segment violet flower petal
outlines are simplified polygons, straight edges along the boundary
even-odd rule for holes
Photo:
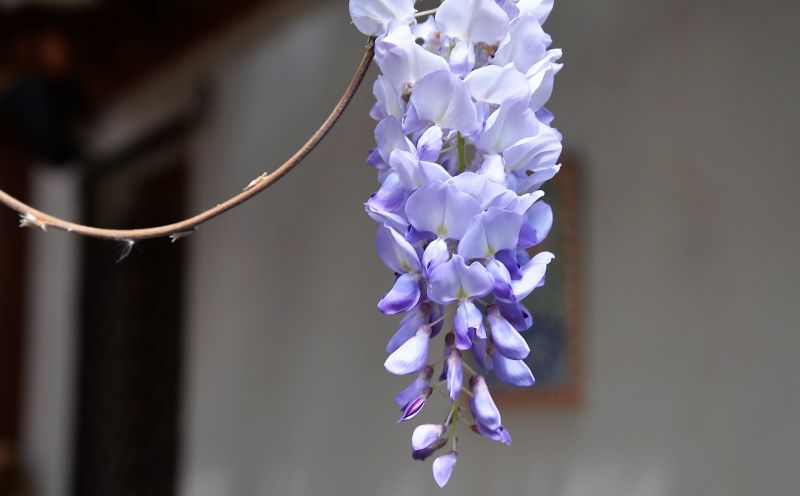
[[[496,304],[500,310],[501,315],[519,332],[524,332],[529,329],[530,329],[533,324],[533,318],[524,306],[517,302],[507,303],[509,302],[498,301]]]
[[[417,372],[424,368],[427,360],[431,331],[428,326],[424,326],[417,331],[416,335],[407,341],[388,357],[384,364],[385,368],[391,373],[397,375],[405,375]]]
[[[422,263],[423,265],[423,272],[426,277],[441,264],[449,261],[451,255],[447,243],[441,239],[437,239],[428,244],[423,253]]]
[[[421,269],[420,261],[416,251],[412,245],[398,232],[384,225],[379,228],[376,235],[376,246],[378,254],[382,261],[391,269],[396,273],[402,274],[409,273],[418,273]]]
[[[530,348],[526,341],[519,333],[501,314],[497,306],[493,305],[487,308],[488,321],[491,331],[492,341],[496,350],[505,357],[516,360],[523,360],[530,354]]]
[[[525,222],[520,232],[520,237],[518,246],[524,248],[529,248],[538,244],[545,240],[549,233],[552,227],[554,219],[552,209],[546,202],[537,202],[525,213]]]
[[[409,403],[422,394],[422,393],[429,385],[434,371],[432,367],[426,366],[412,382],[402,391],[396,395],[395,400],[396,404],[401,410],[405,410]]]
[[[421,293],[419,287],[420,275],[411,273],[399,275],[396,281],[390,292],[385,295],[378,305],[379,310],[385,314],[389,315],[393,315],[407,311],[414,307],[419,301]]]
[[[428,294],[429,298],[437,303],[448,304],[466,298],[485,296],[491,292],[494,286],[494,281],[491,275],[483,265],[477,262],[467,266],[462,257],[455,254],[451,260],[440,265],[430,273]]]
[[[446,362],[447,376],[446,374],[447,389],[451,402],[455,402],[461,391],[463,380],[463,373],[461,361],[461,352],[457,349],[452,349]]]
[[[396,332],[387,344],[386,351],[391,354],[416,334],[417,330],[427,322],[428,315],[417,306],[404,316],[401,321]]]
[[[533,16],[522,16],[512,22],[509,29],[509,35],[500,45],[493,60],[493,64],[504,66],[510,63],[523,73],[527,71],[544,57],[550,38],[546,35],[537,19]]]
[[[521,300],[528,296],[534,289],[540,286],[546,273],[547,266],[555,257],[551,252],[542,252],[533,257],[527,264],[520,269],[522,277],[518,280],[512,280],[512,288],[517,300]]]
[[[414,107],[419,118],[435,124],[443,129],[454,130],[458,131],[465,135],[470,135],[477,131],[480,127],[477,117],[477,111],[465,83],[448,69],[431,73],[421,79],[415,84],[411,99],[411,103]]]
[[[442,424],[424,424],[415,428],[415,429],[412,435],[412,446],[415,451],[424,449],[429,447],[442,436],[445,434],[447,427]]]
[[[472,220],[458,247],[458,254],[467,260],[474,259],[485,259],[492,258],[497,251],[513,249],[517,246],[519,235],[523,222],[523,218],[520,214],[491,207],[488,211],[475,216]]]
[[[418,158],[423,161],[436,162],[440,154],[443,147],[443,134],[442,129],[437,126],[432,126],[423,133],[420,137],[417,144],[417,150]]]
[[[435,459],[432,466],[433,474],[435,481],[440,488],[443,488],[449,480],[451,476],[457,461],[457,453],[454,451]]]
[[[501,426],[501,417],[487,386],[485,380],[482,376],[474,376],[471,381],[471,388],[473,396],[470,400],[470,407],[472,414],[477,421],[490,430],[495,430]]]
[[[504,67],[493,65],[486,66],[473,71],[465,78],[465,82],[473,98],[478,101],[498,105],[523,101],[526,106],[529,102],[531,93],[528,79],[524,73],[516,69],[513,64],[509,64]]]
[[[390,23],[394,21],[400,21],[409,24],[414,20],[415,10],[414,8],[415,0],[350,0],[349,5],[349,9],[351,17],[357,29],[366,35],[373,36],[381,34],[387,30]]]
[[[452,38],[476,43],[481,42],[492,44],[502,40],[507,34],[509,27],[509,19],[504,10],[493,0],[445,0],[439,7],[435,16],[436,22],[443,32]]]
[[[414,450],[412,453],[412,458],[415,460],[423,461],[425,460],[447,444],[447,438],[440,438],[432,443],[429,447],[419,450]]]
[[[499,353],[495,352],[492,356],[495,374],[503,382],[510,385],[518,387],[532,387],[535,383],[535,378],[527,365],[521,360],[514,360],[506,358]]]
[[[435,55],[421,47],[412,40],[388,51],[383,57],[376,58],[376,62],[383,74],[398,92],[401,92],[406,85],[412,85],[429,74],[438,71],[449,69],[448,63],[442,57]]]
[[[417,397],[410,402],[408,404],[404,409],[401,416],[398,421],[398,423],[409,420],[418,415],[425,405],[427,400],[432,393],[432,389],[428,387]]]
[[[502,426],[501,426],[495,430],[490,430],[478,422],[470,427],[474,432],[489,440],[504,443],[502,444],[511,445],[511,437],[507,430]]]
[[[466,231],[471,219],[482,210],[475,199],[449,184],[441,182],[431,182],[413,193],[408,199],[405,210],[411,225],[417,230],[436,234],[440,239],[461,239]]]

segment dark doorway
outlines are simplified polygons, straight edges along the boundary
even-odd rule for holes
[[[18,461],[18,449],[20,433],[20,407],[24,349],[24,298],[26,291],[24,282],[26,235],[18,226],[19,216],[9,210],[2,210],[0,214],[0,494],[9,494],[20,487]],[[29,160],[23,153],[16,153],[12,143],[0,137],[0,187],[12,194],[25,197],[27,192],[28,170],[24,165]]]
[[[86,238],[83,248],[82,325],[80,337],[80,359],[75,474],[72,493],[78,496],[135,495],[171,495],[176,493],[176,474],[179,456],[179,428],[182,358],[184,248],[181,242],[172,244],[167,240],[155,240],[135,246],[128,257],[116,263],[126,249],[125,244]],[[113,167],[104,167],[88,176],[84,192],[86,219],[89,224],[110,227],[139,227],[169,223],[184,216],[187,173],[181,149],[163,149]]]

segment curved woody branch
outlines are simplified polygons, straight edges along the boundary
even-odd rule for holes
[[[0,202],[21,215],[21,226],[37,227],[41,229],[54,228],[90,237],[131,242],[138,240],[165,237],[171,237],[173,241],[194,231],[198,226],[215,218],[245,202],[262,192],[281,179],[304,159],[324,138],[340,118],[352,100],[363,80],[374,56],[374,38],[369,38],[365,51],[352,79],[334,108],[320,127],[298,151],[271,174],[266,173],[253,181],[240,193],[220,204],[188,219],[164,226],[128,230],[106,229],[82,225],[67,221],[35,209],[0,189]]]

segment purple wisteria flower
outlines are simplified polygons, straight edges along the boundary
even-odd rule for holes
[[[444,0],[436,10],[417,15],[415,0],[350,0],[350,14],[358,30],[375,38],[375,60],[382,73],[372,86],[376,102],[369,114],[377,121],[374,146],[366,162],[377,170],[381,185],[364,205],[369,216],[379,223],[375,244],[380,258],[396,277],[377,307],[386,315],[402,315],[397,331],[388,342],[385,368],[393,374],[413,376],[412,382],[395,397],[401,423],[419,415],[435,391],[452,404],[448,415],[438,423],[418,425],[412,436],[412,458],[423,461],[452,444],[452,448],[433,459],[433,476],[442,488],[450,479],[458,458],[457,424],[463,423],[482,438],[505,444],[512,443],[485,379],[491,372],[502,382],[519,387],[530,387],[536,382],[525,360],[532,351],[521,333],[531,328],[533,320],[521,301],[544,283],[546,270],[555,255],[534,250],[547,236],[554,220],[540,187],[560,170],[561,134],[551,126],[553,115],[544,107],[552,93],[554,77],[560,70],[561,50],[550,49],[551,37],[541,28],[552,8],[552,0]],[[432,341],[445,328],[443,353],[432,352]]]

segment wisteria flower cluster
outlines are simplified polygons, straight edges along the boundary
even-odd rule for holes
[[[393,286],[377,306],[387,315],[403,314],[398,329],[387,345],[386,370],[397,375],[417,375],[395,398],[403,422],[418,415],[434,392],[439,391],[452,405],[442,423],[419,425],[412,435],[413,459],[424,460],[438,453],[433,463],[434,480],[443,487],[451,476],[458,457],[457,425],[462,422],[483,438],[510,445],[511,438],[487,386],[485,375],[492,371],[500,381],[520,388],[534,385],[534,376],[524,361],[531,351],[521,333],[532,327],[532,317],[520,302],[544,282],[545,272],[554,255],[548,252],[529,254],[549,233],[553,218],[550,206],[542,200],[541,186],[560,170],[561,134],[549,125],[554,117],[544,106],[550,98],[562,51],[549,48],[552,39],[541,28],[552,7],[552,0],[444,0],[437,9],[417,14],[414,0],[350,0],[350,14],[357,29],[375,38],[375,59],[382,73],[374,83],[375,104],[370,114],[378,122],[375,132],[376,146],[369,154],[368,163],[378,171],[381,187],[366,202],[366,212],[380,224],[375,241],[380,259],[397,275]],[[429,361],[431,341],[445,329],[443,358]]]

